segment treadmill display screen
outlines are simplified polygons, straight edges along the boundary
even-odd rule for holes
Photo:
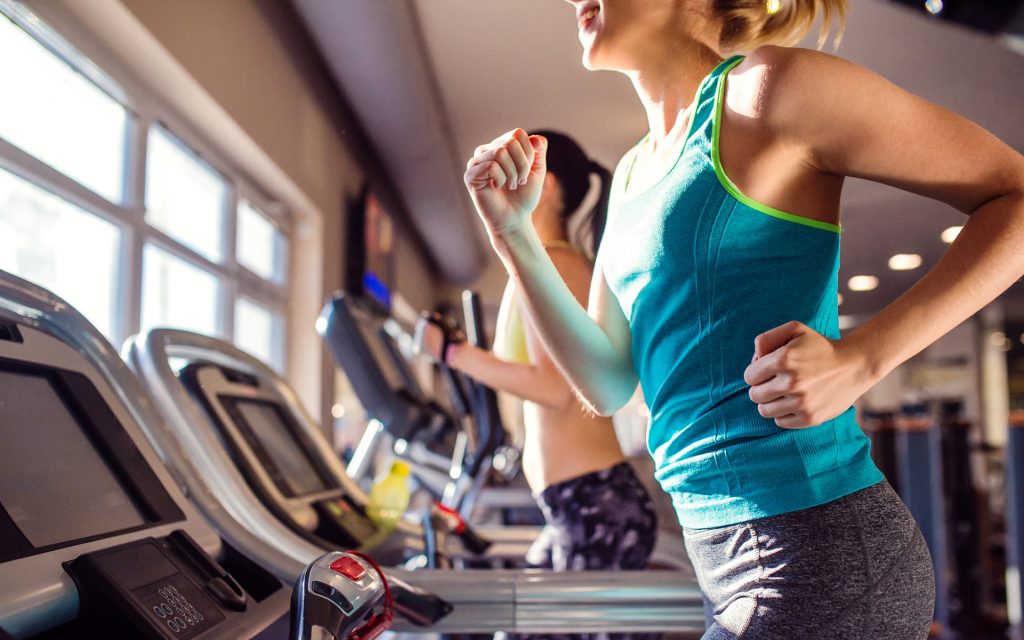
[[[232,405],[244,422],[243,429],[248,431],[265,454],[264,459],[268,459],[276,469],[277,473],[270,472],[284,483],[294,498],[328,490],[329,488],[317,472],[311,458],[288,425],[277,408],[271,403],[238,398],[223,398]]]
[[[370,318],[358,318],[356,322],[361,335],[375,362],[392,390],[403,389],[403,383],[401,375],[395,368],[394,364],[382,343],[382,339],[378,333],[379,329]]]
[[[0,370],[0,504],[30,544],[38,548],[143,526],[148,522],[103,458],[50,379],[46,376]]]

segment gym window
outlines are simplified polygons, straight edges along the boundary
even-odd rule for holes
[[[142,90],[130,91],[91,62],[17,0],[0,0],[0,85],[7,88],[0,103],[0,268],[49,288],[80,310],[116,345],[141,329],[168,325],[228,339],[281,371],[285,361],[289,216],[219,157]]]

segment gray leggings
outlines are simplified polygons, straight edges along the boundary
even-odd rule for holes
[[[915,640],[927,638],[934,607],[935,585],[931,557],[918,526],[888,483],[884,482],[818,507],[714,529],[684,530],[686,545],[705,598],[705,612],[709,623],[702,640],[789,640],[811,638],[818,640]]]

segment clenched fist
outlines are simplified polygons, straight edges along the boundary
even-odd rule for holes
[[[530,136],[522,129],[515,129],[478,148],[467,164],[464,180],[479,214],[493,237],[499,237],[530,222],[530,217],[539,201],[546,171],[546,161],[547,141],[541,136]]]

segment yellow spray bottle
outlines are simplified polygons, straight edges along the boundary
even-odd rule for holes
[[[408,507],[410,500],[410,494],[408,486],[409,467],[405,462],[395,461],[391,466],[389,473],[376,481],[371,489],[367,506],[367,515],[379,526],[385,529],[392,529],[402,517]]]

